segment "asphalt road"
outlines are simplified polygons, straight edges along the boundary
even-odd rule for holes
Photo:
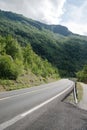
[[[40,86],[27,89],[18,90],[10,92],[1,93],[0,96],[0,130],[4,130],[2,129],[9,130],[81,130],[87,130],[87,119],[85,115],[87,114],[87,112],[86,112],[74,107],[74,106],[64,103],[60,102],[69,91],[71,91],[73,87],[73,82],[66,79],[62,80],[60,80],[60,81]]]

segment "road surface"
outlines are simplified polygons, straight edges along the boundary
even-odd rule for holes
[[[0,94],[0,130],[43,130],[74,130],[78,128],[80,128],[77,130],[87,130],[84,128],[87,128],[86,125],[85,121],[87,121],[87,119],[85,116],[86,112],[72,106],[68,104],[59,102],[67,95],[65,94],[69,93],[73,88],[73,82],[68,80],[69,79],[64,79],[57,82],[52,83],[31,88],[13,91],[11,92],[5,92]],[[81,117],[85,119],[83,121],[81,118]],[[82,115],[81,113],[82,111]],[[75,124],[76,122],[76,126]]]

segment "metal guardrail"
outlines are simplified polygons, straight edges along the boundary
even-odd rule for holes
[[[76,83],[75,83],[73,91],[73,95],[75,103],[77,104],[78,102],[78,96],[77,92]]]
[[[68,79],[74,82],[73,95],[74,100],[77,105],[78,102],[78,94],[76,85],[77,83],[77,79],[75,78],[70,78]]]

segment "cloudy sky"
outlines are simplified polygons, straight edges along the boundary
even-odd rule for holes
[[[72,32],[84,35],[87,35],[87,4],[87,0],[0,0],[0,9],[8,11],[12,11],[17,13],[22,14],[27,17],[43,22],[49,24],[59,24],[67,26]]]

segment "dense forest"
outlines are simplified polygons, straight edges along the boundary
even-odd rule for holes
[[[71,32],[66,27],[59,25],[48,25],[32,20],[21,15],[16,14],[11,12],[0,11],[0,78],[2,78],[17,79],[19,75],[23,74],[26,71],[30,69],[32,73],[38,76],[41,76],[45,78],[48,77],[54,77],[52,78],[59,77],[74,77],[79,74],[77,74],[77,72],[82,70],[82,69],[87,63],[87,37],[78,35]]]

